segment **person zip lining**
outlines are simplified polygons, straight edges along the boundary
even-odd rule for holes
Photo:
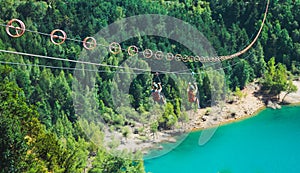
[[[166,100],[164,96],[163,96],[161,92],[162,92],[162,87],[161,82],[159,77],[159,73],[157,71],[156,74],[156,79],[157,77],[159,81],[157,84],[154,80],[152,84],[151,94],[153,98],[154,101],[161,104],[166,104]]]
[[[198,92],[198,88],[196,83],[192,84],[190,81],[187,88],[188,97],[188,101],[191,103],[196,103],[198,108],[199,110],[200,108],[199,100],[196,96],[197,92]]]

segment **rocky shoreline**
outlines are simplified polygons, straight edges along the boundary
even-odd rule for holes
[[[166,142],[176,142],[175,136],[178,134],[191,132],[192,131],[201,130],[237,121],[251,117],[257,115],[257,113],[267,107],[270,107],[274,109],[280,109],[281,107],[279,103],[263,99],[263,95],[258,94],[260,89],[259,85],[253,82],[240,92],[243,92],[243,97],[239,99],[237,97],[233,97],[233,100],[226,102],[223,106],[214,110],[220,110],[214,113],[211,108],[200,109],[196,111],[192,110],[188,112],[189,116],[189,122],[183,124],[178,128],[172,130],[164,131],[158,131],[153,138],[152,134],[148,133],[148,140],[142,140],[138,134],[132,134],[127,142],[122,143],[118,148],[120,150],[125,149],[132,152],[141,151],[145,154],[150,149],[164,149],[159,143]],[[285,99],[285,104],[296,104],[300,103],[300,81],[294,81],[294,83],[298,88],[298,92],[289,94]],[[285,93],[281,93],[281,98],[283,97]]]

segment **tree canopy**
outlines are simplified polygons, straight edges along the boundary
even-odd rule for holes
[[[104,141],[104,125],[98,122],[99,118],[109,126],[109,130],[119,132],[126,138],[130,137],[130,132],[137,128],[137,124],[149,125],[150,132],[155,134],[157,130],[174,128],[180,120],[185,122],[188,118],[182,107],[190,109],[186,97],[179,92],[187,86],[184,80],[175,81],[171,76],[161,72],[159,81],[163,84],[163,92],[167,100],[164,110],[150,98],[151,83],[156,80],[155,71],[139,74],[130,82],[134,70],[126,67],[119,76],[115,76],[116,69],[112,67],[99,67],[97,72],[75,69],[76,63],[3,53],[0,53],[0,129],[2,133],[0,137],[0,172],[80,172],[87,171],[95,173],[114,172],[144,172],[142,157],[123,153],[131,159],[123,159],[112,156],[101,146]],[[266,0],[255,1],[175,0],[170,1],[138,0],[34,0],[23,1],[19,0],[2,0],[0,4],[0,23],[4,25],[13,18],[21,19],[31,31],[18,38],[8,36],[4,27],[0,26],[0,49],[78,60],[83,49],[82,44],[68,39],[63,45],[53,45],[48,36],[37,34],[36,31],[48,33],[57,28],[64,30],[70,38],[82,40],[86,37],[95,35],[98,31],[114,22],[127,17],[144,14],[160,14],[175,17],[190,24],[202,33],[214,48],[218,55],[228,55],[241,50],[250,43],[260,26]],[[264,87],[269,94],[277,96],[281,91],[292,92],[296,90],[292,83],[292,74],[300,74],[300,31],[299,27],[300,17],[300,1],[280,1],[276,0],[271,2],[266,23],[257,43],[245,54],[235,59],[222,62],[223,69],[205,68],[201,62],[184,62],[189,70],[196,73],[193,77],[198,86],[201,107],[206,107],[216,103],[212,103],[214,98],[224,99],[228,88],[232,91],[242,89],[256,78],[262,78]],[[157,51],[170,52],[174,54],[194,55],[187,47],[173,40],[155,36],[141,36],[141,33],[136,33],[137,37],[122,42],[121,46],[135,45]],[[114,66],[118,66],[131,57],[125,52],[115,55],[109,53],[102,63]],[[111,94],[118,88],[124,88],[131,83],[125,96]],[[167,27],[159,26],[162,31],[167,32]],[[96,153],[95,159],[90,159],[92,153]],[[193,39],[193,35],[186,34],[187,38]],[[128,99],[131,105],[123,105]],[[89,68],[92,66],[85,65],[80,68]],[[80,123],[88,127],[86,131]],[[144,133],[139,127],[138,133]],[[101,145],[96,145],[93,141],[97,141]],[[90,86],[94,81],[96,86]],[[114,103],[120,105],[117,109]],[[78,88],[81,92],[74,92]],[[159,59],[155,63],[159,65]],[[78,78],[74,78],[75,72]]]

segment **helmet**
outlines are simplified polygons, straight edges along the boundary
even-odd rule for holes
[[[194,86],[192,85],[190,85],[189,90],[195,90]]]

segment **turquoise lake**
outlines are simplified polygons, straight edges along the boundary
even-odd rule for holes
[[[194,132],[190,133],[184,141],[177,147],[165,155],[152,159],[145,160],[146,172],[159,173],[300,173],[300,106],[289,106],[284,107],[280,110],[274,110],[268,109],[264,110],[254,117],[238,122],[219,127],[211,139],[203,146],[198,146],[198,141],[201,131]]]

